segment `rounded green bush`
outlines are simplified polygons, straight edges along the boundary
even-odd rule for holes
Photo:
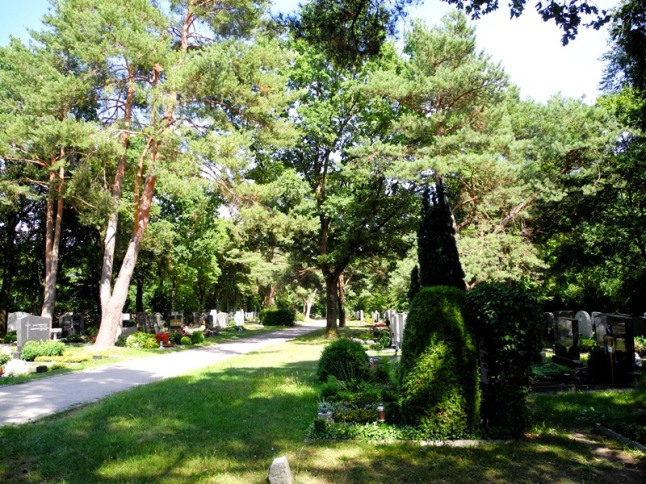
[[[426,438],[438,439],[464,437],[472,431],[479,419],[479,383],[475,343],[464,322],[465,293],[457,288],[445,286],[423,287],[412,300],[404,334],[400,367],[402,410],[403,418],[410,424],[415,424]]]
[[[295,325],[295,314],[291,309],[276,307],[261,310],[260,317],[260,322],[266,326],[286,326],[291,327]]]
[[[317,375],[321,381],[327,381],[328,377],[333,376],[339,380],[345,381],[366,379],[370,373],[369,359],[361,344],[345,338],[334,341],[326,346],[321,355],[317,370]]]
[[[159,346],[155,335],[141,332],[137,332],[128,336],[126,339],[125,346],[132,348],[153,349]]]
[[[59,356],[63,355],[66,346],[62,343],[57,341],[27,341],[23,347],[21,352],[20,359],[27,361],[34,361],[35,358],[39,356]]]
[[[182,336],[180,342],[181,345],[190,345],[191,343],[191,338],[187,336]]]
[[[196,331],[191,334],[191,344],[199,344],[204,342],[205,340],[204,333],[201,331]]]
[[[4,366],[7,363],[12,359],[11,356],[8,355],[3,353],[0,353],[0,367]]]

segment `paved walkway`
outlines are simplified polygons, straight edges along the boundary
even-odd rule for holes
[[[71,407],[99,400],[108,395],[132,388],[136,386],[188,373],[232,357],[284,342],[325,326],[325,321],[313,321],[283,330],[255,337],[203,347],[196,349],[131,360],[124,362],[37,380],[33,380],[23,384],[0,386],[0,426],[24,423],[57,413]]]

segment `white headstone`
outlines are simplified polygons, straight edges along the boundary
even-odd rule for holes
[[[244,325],[244,311],[242,310],[237,310],[234,317],[235,325],[236,327],[240,327]]]
[[[585,311],[578,311],[574,317],[578,320],[579,334],[586,338],[591,338],[593,334],[592,327],[592,323],[590,315]]]
[[[400,333],[400,328],[401,322],[399,317],[396,317],[390,320],[391,342],[392,346],[399,347],[401,346]]]

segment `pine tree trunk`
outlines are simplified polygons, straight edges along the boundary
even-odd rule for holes
[[[266,290],[263,302],[263,308],[266,309],[271,307],[274,306],[275,302],[275,298],[276,286],[275,284],[270,284],[266,289]]]
[[[62,187],[64,178],[64,168],[60,167],[58,174],[50,171],[49,182],[49,192],[47,201],[46,216],[45,241],[45,280],[41,316],[53,319],[55,304],[60,241],[63,212]]]
[[[101,324],[94,348],[100,349],[114,346],[117,336],[118,327],[121,323],[121,314],[128,295],[128,291],[145,231],[149,221],[150,212],[156,179],[155,175],[147,177],[139,207],[137,229],[132,235],[117,278],[111,292],[108,284],[108,294],[104,294],[104,288],[102,283],[102,313]]]

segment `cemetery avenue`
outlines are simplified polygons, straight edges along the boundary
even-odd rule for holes
[[[305,324],[255,337],[180,352],[137,359],[49,378],[45,378],[18,385],[0,386],[0,426],[25,423],[80,405],[95,401],[109,395],[141,385],[187,373],[237,355],[248,353],[268,346],[284,342],[324,326],[323,322],[312,321]]]

